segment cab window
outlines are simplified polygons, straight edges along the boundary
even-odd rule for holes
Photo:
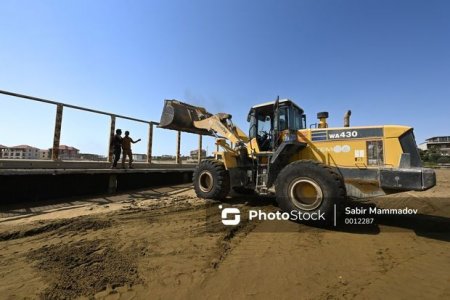
[[[286,107],[282,107],[280,108],[279,123],[280,125],[279,130],[282,131],[288,129],[288,124],[289,126],[288,119],[288,108]]]
[[[303,115],[301,111],[298,108],[294,107],[291,110],[291,119],[290,128],[291,130],[295,130],[304,129],[305,128]]]

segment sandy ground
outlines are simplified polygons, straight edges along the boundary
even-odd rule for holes
[[[450,299],[450,170],[438,170],[438,186],[423,193],[410,192],[355,205],[419,209],[419,214],[412,216],[385,216],[378,218],[376,225],[344,226],[322,228],[286,221],[249,221],[244,219],[238,227],[226,227],[220,221],[217,204],[197,198],[191,188],[187,185],[141,191],[117,196],[75,200],[2,208],[0,214],[0,299],[40,298],[155,299],[209,298],[214,299],[248,298],[307,299],[412,299]],[[225,201],[241,210],[242,216],[250,209],[277,210],[275,199],[249,196],[235,196]]]

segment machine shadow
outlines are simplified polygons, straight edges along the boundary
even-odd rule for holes
[[[17,219],[46,214],[50,211],[60,211],[73,209],[75,207],[79,207],[89,205],[107,205],[113,203],[121,203],[137,201],[148,199],[154,199],[177,195],[191,189],[191,184],[181,184],[176,186],[162,186],[151,188],[145,188],[129,191],[118,192],[114,194],[106,195],[102,194],[86,196],[63,197],[59,199],[28,201],[6,204],[0,206],[0,223],[9,218],[13,218]]]
[[[254,194],[250,194],[246,195],[231,192],[229,197],[224,200],[225,203],[232,205],[245,205],[251,207],[265,207],[269,208],[272,207],[278,209],[278,206],[275,197],[267,196],[262,196]]]

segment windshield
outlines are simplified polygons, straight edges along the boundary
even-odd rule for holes
[[[272,120],[270,116],[266,115],[258,115],[257,118],[258,124],[257,122],[258,133],[262,131],[270,132],[272,128]]]
[[[289,130],[294,131],[306,128],[306,124],[305,115],[303,114],[303,110],[291,104],[282,104],[279,108],[279,114],[277,117],[277,124],[275,124],[274,115],[274,106],[267,106],[255,109],[254,109],[249,113],[248,120],[250,123],[249,134],[250,138],[254,138],[262,132],[270,133],[274,130],[280,131]]]

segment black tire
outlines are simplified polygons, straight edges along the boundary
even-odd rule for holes
[[[239,186],[235,187],[233,187],[233,191],[238,194],[247,195],[251,195],[255,194],[255,191],[252,189]]]
[[[324,224],[331,224],[333,220],[334,204],[338,204],[345,200],[346,196],[346,191],[343,179],[335,170],[319,162],[310,160],[299,160],[288,165],[279,173],[276,183],[276,199],[281,209],[286,212],[297,211],[303,213],[308,213],[314,216],[322,215],[326,219],[317,221]]]
[[[222,162],[215,160],[203,160],[196,168],[194,172],[193,177],[194,188],[197,196],[201,198],[212,199],[219,200],[225,198],[228,194],[230,190],[230,181],[229,174]]]

